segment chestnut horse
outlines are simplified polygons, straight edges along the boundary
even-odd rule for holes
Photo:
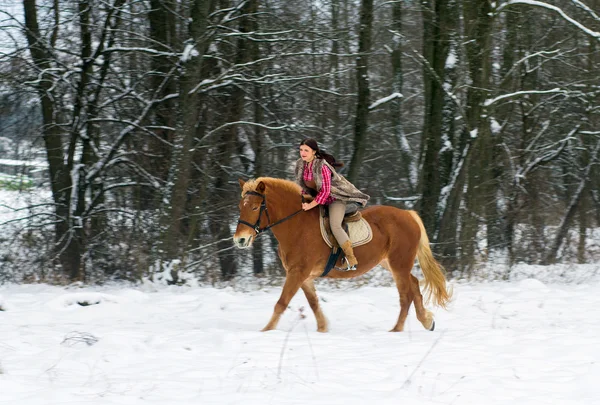
[[[303,212],[301,205],[301,188],[291,181],[265,177],[246,182],[239,180],[243,192],[239,206],[240,216],[233,240],[238,248],[249,248],[259,233],[270,229],[279,243],[279,256],[286,271],[286,278],[281,295],[274,308],[274,313],[263,331],[275,329],[282,314],[297,291],[302,288],[315,315],[319,332],[326,332],[328,328],[327,321],[320,307],[313,281],[322,274],[329,257],[330,249],[321,236],[318,208]],[[433,330],[435,325],[433,314],[424,307],[418,279],[411,274],[415,258],[418,258],[425,279],[424,289],[436,305],[445,308],[450,298],[443,269],[433,257],[429,245],[429,241],[421,220],[417,213],[388,206],[372,206],[362,211],[362,215],[372,227],[373,237],[369,243],[356,247],[354,251],[359,263],[356,271],[341,271],[334,269],[325,277],[330,278],[350,278],[360,276],[379,264],[391,272],[400,296],[400,312],[397,322],[391,331],[402,331],[410,306],[414,302],[417,318],[427,330]]]

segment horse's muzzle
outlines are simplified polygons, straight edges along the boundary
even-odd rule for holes
[[[234,237],[233,240],[236,247],[241,248],[248,248],[251,246],[253,239],[250,235],[246,237]]]

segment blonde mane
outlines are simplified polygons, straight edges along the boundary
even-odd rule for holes
[[[268,196],[269,190],[273,187],[285,191],[299,195],[301,192],[301,187],[295,183],[291,181],[282,179],[267,177],[260,177],[256,179],[251,179],[246,182],[243,187],[242,192],[243,197],[247,192],[251,191],[255,191],[259,183],[262,182],[266,185],[266,193]]]

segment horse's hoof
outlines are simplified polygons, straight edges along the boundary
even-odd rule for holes
[[[433,319],[431,327],[430,326],[429,331],[434,331],[435,327],[435,322]]]

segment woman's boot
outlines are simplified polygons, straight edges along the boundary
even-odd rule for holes
[[[357,267],[358,262],[354,254],[352,246],[352,242],[350,240],[346,240],[341,247],[346,257],[347,264],[348,266],[348,270],[356,270],[356,265]]]

